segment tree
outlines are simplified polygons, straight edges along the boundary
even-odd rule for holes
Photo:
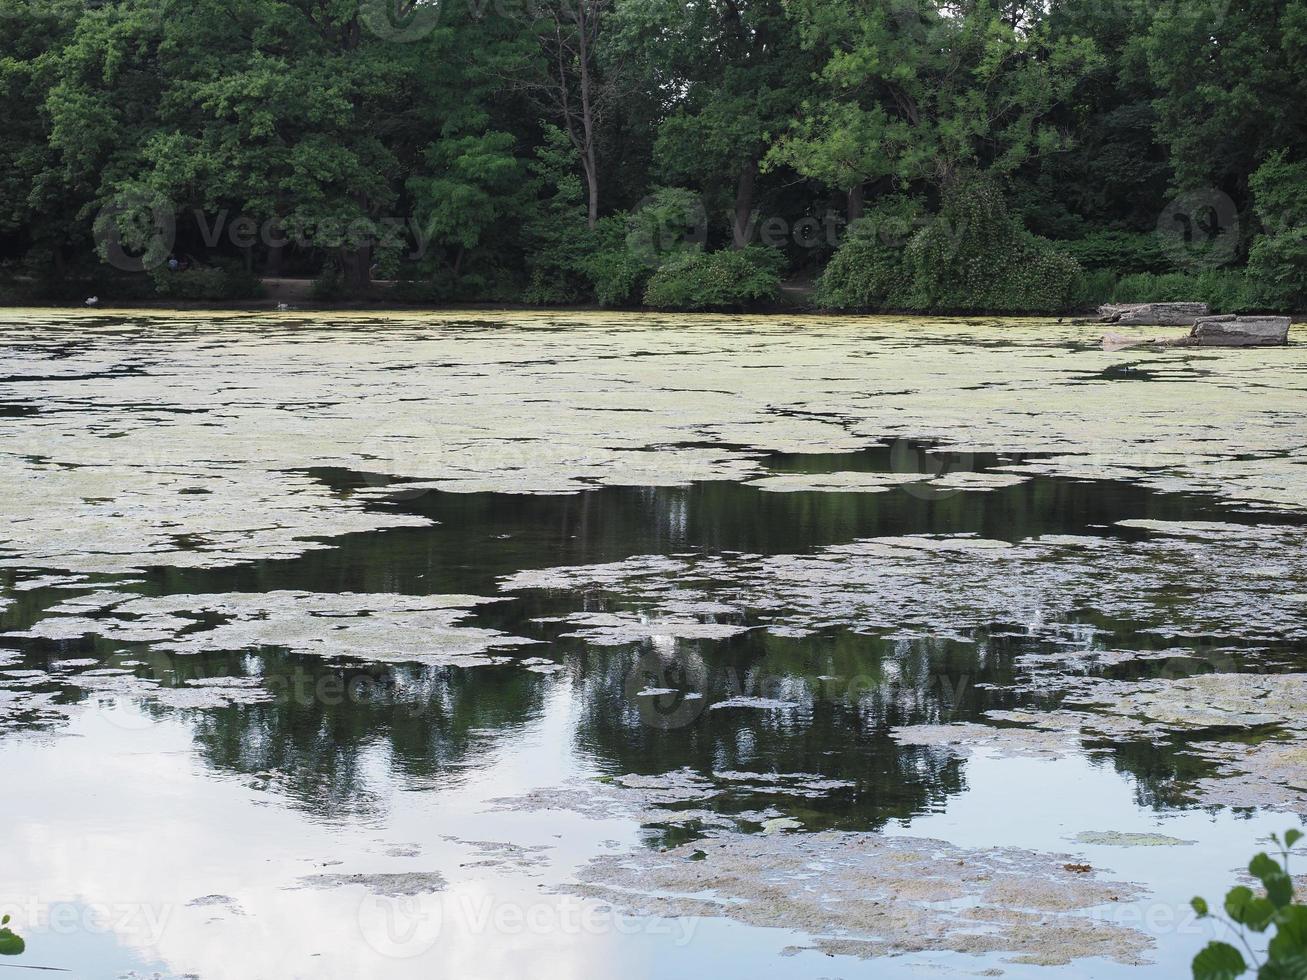
[[[1307,81],[1301,69],[1307,53],[1307,3],[1302,0],[1244,0],[1238,3],[1200,2],[1162,5],[1156,13],[1146,42],[1150,72],[1160,91],[1155,101],[1159,135],[1168,147],[1178,189],[1214,187],[1233,195],[1242,208],[1248,203],[1247,177],[1277,148],[1300,146],[1307,127]]]
[[[625,0],[616,10],[613,44],[629,53],[627,63],[640,67],[644,85],[655,92],[664,112],[657,125],[655,156],[661,176],[674,183],[690,183],[710,190],[724,184],[731,199],[731,242],[737,250],[749,244],[761,162],[771,143],[788,124],[802,97],[802,88],[816,66],[813,57],[800,46],[781,2],[770,0]]]
[[[860,216],[864,184],[875,179],[898,185],[921,181],[943,189],[972,167],[1009,175],[1028,160],[1067,148],[1069,136],[1050,122],[1051,113],[1098,60],[1093,43],[1080,37],[1049,38],[1036,3],[942,2],[934,0],[795,0],[794,8],[805,42],[823,53],[820,96],[808,99],[798,120],[770,157],[848,193],[850,220]]]
[[[539,0],[527,6],[538,15],[530,25],[532,56],[511,55],[500,62],[500,79],[508,88],[527,93],[536,107],[560,127],[576,151],[585,179],[588,227],[594,228],[600,213],[599,135],[603,123],[616,106],[622,65],[601,60],[613,0]]]

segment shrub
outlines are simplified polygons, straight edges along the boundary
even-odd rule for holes
[[[1162,274],[1140,273],[1124,276],[1119,280],[1114,297],[1115,302],[1128,303],[1172,302],[1198,301],[1196,277],[1186,273],[1175,272]]]
[[[152,299],[155,294],[153,282],[148,275],[115,269],[92,254],[80,255],[66,262],[61,268],[55,264],[53,254],[49,249],[37,248],[27,252],[20,264],[13,269],[13,276],[8,284],[14,296],[24,302],[80,303],[89,296],[96,296],[105,301],[127,302]]]
[[[345,297],[348,291],[344,279],[337,265],[331,262],[326,262],[323,266],[318,275],[313,281],[311,287],[311,296],[315,301],[327,303],[335,302]]]
[[[213,265],[199,266],[184,270],[173,271],[164,265],[149,271],[156,296],[162,298],[197,301],[215,301],[248,299],[259,295],[260,288],[257,278],[239,261],[221,260]]]
[[[591,286],[596,301],[603,306],[618,306],[636,304],[652,271],[653,264],[645,262],[628,247],[628,226],[634,218],[624,212],[599,220],[588,242],[589,252],[581,260],[580,265]]]
[[[1196,274],[1172,273],[1157,275],[1142,273],[1123,277],[1118,281],[1110,299],[1117,303],[1182,302],[1189,301],[1206,302],[1215,313],[1238,313],[1260,308],[1254,284],[1242,269],[1213,269]]]
[[[1254,295],[1264,306],[1285,309],[1301,309],[1307,301],[1307,227],[1274,235],[1263,235],[1256,238],[1250,250],[1248,270]]]
[[[918,201],[900,195],[880,201],[867,215],[850,225],[842,242],[816,283],[815,300],[819,306],[829,309],[863,309],[902,306],[907,305],[907,287],[909,275],[903,246],[922,219],[923,209]]]
[[[1082,278],[1080,288],[1072,301],[1075,309],[1091,309],[1113,301],[1118,285],[1118,274],[1110,269],[1097,269],[1086,272]]]
[[[1256,238],[1250,249],[1248,270],[1257,297],[1265,306],[1298,309],[1307,301],[1307,162],[1287,162],[1283,150],[1270,156],[1249,178],[1257,212],[1266,231]]]
[[[1111,270],[1117,274],[1146,273],[1161,273],[1171,271],[1173,266],[1156,234],[1103,230],[1097,230],[1077,240],[1058,242],[1059,247],[1076,260],[1087,270]]]
[[[756,302],[774,300],[779,293],[780,274],[786,260],[777,250],[761,246],[749,246],[740,250],[727,250],[710,253],[692,251],[669,259],[651,278],[644,294],[644,303],[653,307],[695,310],[737,308]]]
[[[998,187],[987,178],[975,176],[961,180],[945,193],[940,213],[912,237],[906,251],[912,283],[909,305],[917,309],[1022,313],[1054,312],[1068,309],[1081,288],[1082,271],[1076,261],[1047,240],[1030,234],[1008,210]]]
[[[1262,852],[1249,862],[1248,872],[1261,883],[1263,894],[1258,895],[1245,885],[1229,889],[1223,904],[1227,918],[1212,915],[1207,902],[1198,896],[1192,900],[1192,906],[1200,918],[1215,917],[1237,933],[1254,962],[1248,963],[1239,949],[1229,943],[1212,941],[1195,956],[1192,965],[1193,980],[1233,980],[1251,970],[1265,980],[1286,980],[1307,976],[1307,906],[1294,901],[1294,884],[1288,870],[1290,852],[1303,835],[1298,829],[1288,829],[1282,840],[1276,835],[1270,835],[1282,858],[1279,862]],[[1245,932],[1264,933],[1272,927],[1275,931],[1268,944],[1265,961],[1258,965],[1245,938]]]

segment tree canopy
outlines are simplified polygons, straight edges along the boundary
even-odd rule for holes
[[[0,146],[0,291],[69,299],[90,282],[125,295],[164,294],[168,271],[212,270],[201,289],[249,290],[258,276],[319,276],[340,292],[366,293],[375,279],[397,280],[406,299],[638,303],[661,264],[631,245],[655,219],[698,252],[748,251],[746,262],[696,262],[676,249],[675,267],[715,276],[712,306],[775,297],[780,280],[837,276],[815,292],[830,304],[925,308],[1035,308],[1175,289],[1210,293],[1220,307],[1302,306],[1307,297],[1299,179],[1307,162],[1307,0],[1164,0],[1160,3],[1083,4],[1072,0],[85,0],[0,0],[0,90],[7,130]],[[974,243],[1002,241],[1008,249],[973,291],[952,288],[976,272],[953,267]],[[678,296],[666,273],[651,296]],[[961,214],[990,228],[955,228]],[[1047,278],[1031,286],[1031,258]]]

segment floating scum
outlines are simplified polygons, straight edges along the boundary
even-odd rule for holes
[[[842,452],[898,437],[936,439],[948,448],[1044,454],[1012,472],[1132,479],[1167,489],[1204,490],[1253,505],[1298,508],[1307,504],[1302,385],[1307,346],[1261,351],[1102,353],[1076,328],[1039,321],[931,321],[712,318],[568,314],[388,315],[322,323],[310,315],[137,314],[114,317],[9,311],[0,316],[6,367],[0,400],[35,414],[0,416],[8,522],[0,538],[0,562],[18,569],[125,573],[147,566],[212,566],[299,554],[347,533],[423,523],[421,518],[379,511],[332,493],[305,471],[338,466],[449,491],[578,492],[599,485],[641,485],[762,476],[756,455],[763,452]],[[1118,362],[1155,370],[1146,381],[1124,383],[1102,375]],[[768,489],[794,483],[771,477]]]
[[[999,757],[1036,765],[1135,740],[1173,740],[1205,767],[1185,790],[1197,802],[1303,812],[1307,751],[1303,677],[1288,660],[1307,635],[1303,510],[1307,505],[1307,346],[1239,351],[1145,349],[1106,354],[1083,329],[1043,321],[772,318],[554,313],[296,315],[0,312],[0,490],[8,519],[0,529],[0,611],[23,610],[24,624],[0,639],[7,647],[134,644],[131,656],[197,657],[275,648],[297,655],[485,674],[512,661],[558,695],[572,691],[567,671],[533,656],[540,628],[597,658],[624,646],[701,651],[767,634],[794,642],[832,632],[977,644],[999,623],[1029,642],[1005,696],[1031,698],[1048,710],[996,709],[966,721],[892,726],[896,744],[953,767]],[[795,932],[794,949],[858,956],[959,952],[1028,967],[1094,957],[1130,966],[1152,955],[1149,935],[1094,918],[1104,905],[1140,901],[1146,889],[1120,873],[1082,872],[1074,855],[1029,847],[985,847],[808,826],[803,808],[851,791],[851,783],[814,773],[674,770],[571,782],[489,802],[488,815],[554,810],[684,832],[665,849],[619,846],[585,857],[555,890],[644,915],[694,915]],[[1142,520],[1009,542],[970,534],[896,534],[769,555],[705,551],[542,568],[524,565],[494,586],[430,595],[299,589],[193,589],[149,596],[139,586],[158,570],[234,570],[336,548],[348,535],[433,525],[432,518],[389,505],[428,493],[584,494],[604,487],[747,483],[773,501],[798,493],[900,494],[912,483],[989,498],[1045,477],[1133,481],[1159,490],[1213,494],[1248,522]],[[250,655],[248,677],[198,677],[168,685],[80,650],[32,668],[19,650],[0,652],[0,732],[74,718],[69,692],[133,698],[179,712],[260,712],[274,703]],[[850,453],[899,439],[925,440],[956,453],[1001,452],[1010,458],[983,472],[779,474],[765,465],[769,453]],[[459,888],[462,864],[299,874],[286,888],[301,896],[352,889],[401,898]],[[704,723],[783,725],[814,696],[797,680],[768,697],[700,691]],[[1186,851],[1187,838],[1079,826],[1086,845]],[[551,614],[502,630],[479,619],[545,597]],[[1163,650],[1119,649],[1102,639],[1110,631],[1158,641]],[[489,866],[506,843],[481,840],[465,867]],[[359,491],[335,490],[322,472],[344,470],[364,476]],[[1127,672],[1160,657],[1177,669],[1134,681]],[[634,684],[634,698],[666,691]]]

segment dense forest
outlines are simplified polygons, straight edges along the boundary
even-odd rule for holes
[[[258,294],[260,277],[313,277],[320,300],[374,295],[382,279],[391,298],[420,303],[481,301],[725,309],[773,304],[783,290],[826,309],[1061,311],[1106,301],[1205,300],[1221,311],[1302,308],[1307,291],[1307,0],[261,0],[1,0],[0,294],[5,300],[240,299]]]

